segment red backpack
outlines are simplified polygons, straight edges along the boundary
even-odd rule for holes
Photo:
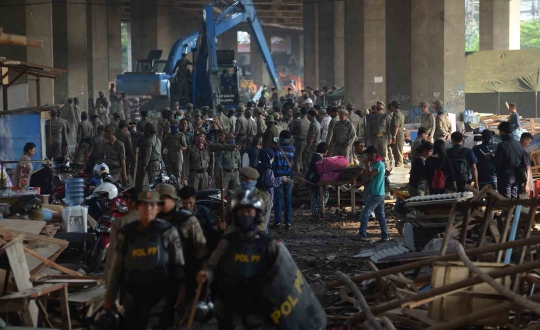
[[[444,189],[446,186],[446,181],[445,176],[443,172],[440,168],[436,168],[433,174],[431,185],[432,185],[433,189],[438,190]]]

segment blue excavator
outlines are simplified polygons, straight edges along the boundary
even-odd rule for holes
[[[267,70],[274,85],[277,89],[282,90],[282,84],[278,75],[267,43],[264,36],[261,24],[251,0],[238,0],[215,18],[213,5],[204,5],[203,20],[200,30],[189,35],[176,40],[169,53],[167,61],[159,60],[162,51],[151,51],[147,59],[137,61],[137,71],[119,75],[116,80],[117,92],[125,92],[131,95],[152,97],[151,107],[155,108],[178,101],[182,104],[190,102],[197,108],[208,106],[213,108],[221,103],[227,108],[236,107],[239,102],[239,69],[234,58],[234,50],[216,50],[216,38],[241,23],[246,21],[252,29],[251,42],[256,42]],[[186,58],[190,52],[193,56],[193,63]],[[186,68],[189,63],[193,65],[193,73]]]

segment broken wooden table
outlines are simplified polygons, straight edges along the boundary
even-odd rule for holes
[[[337,196],[337,207],[341,209],[341,193],[340,186],[348,185],[350,190],[351,200],[351,209],[354,214],[356,206],[356,198],[355,193],[357,189],[361,186],[357,184],[351,184],[350,180],[346,181],[321,181],[316,184],[319,186],[319,198],[322,216],[323,215],[324,217],[325,213],[324,194],[325,186],[333,186],[336,188]]]

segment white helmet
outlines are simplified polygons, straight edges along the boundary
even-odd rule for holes
[[[313,101],[309,98],[307,98],[304,102],[304,103],[313,104]]]
[[[99,163],[101,164],[96,164],[93,169],[93,173],[98,177],[102,175],[102,174],[109,173],[109,167],[104,163]]]
[[[94,189],[93,193],[98,195],[102,195],[106,197],[110,200],[111,200],[118,196],[118,189],[114,184],[107,182],[103,183],[102,182],[99,186]]]

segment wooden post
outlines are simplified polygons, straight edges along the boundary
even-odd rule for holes
[[[71,330],[71,323],[69,307],[68,298],[68,287],[66,283],[62,289],[58,291],[59,298],[61,310],[62,320],[62,329],[65,330]]]
[[[444,236],[440,254],[442,256],[446,254],[447,246],[450,238],[450,234],[452,231],[454,227],[455,218],[457,213],[457,201],[454,201],[451,208],[448,221],[446,230]]]

